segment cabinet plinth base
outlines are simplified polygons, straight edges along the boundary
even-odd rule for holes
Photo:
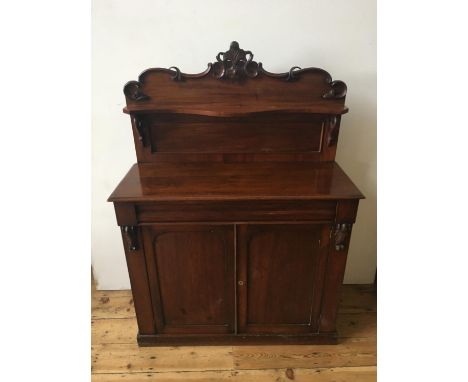
[[[182,346],[205,345],[266,345],[305,344],[337,344],[336,332],[328,333],[304,335],[223,335],[186,335],[182,336],[170,335],[145,335],[137,334],[138,345],[142,347],[151,346]]]

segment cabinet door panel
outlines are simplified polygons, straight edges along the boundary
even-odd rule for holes
[[[156,325],[160,333],[226,333],[234,331],[234,237],[233,226],[185,225],[153,225],[145,228],[145,249],[147,256],[149,276],[157,321]]]
[[[271,224],[269,225],[243,225],[238,227],[238,297],[239,331],[253,333],[292,333],[311,332],[316,330],[317,319],[323,275],[327,252],[329,228],[323,225],[303,224]]]

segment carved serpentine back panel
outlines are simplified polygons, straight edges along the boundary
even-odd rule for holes
[[[124,88],[127,105],[124,111],[131,114],[138,162],[152,162],[156,160],[199,161],[255,161],[259,160],[288,161],[292,160],[325,161],[334,160],[341,114],[348,112],[344,104],[347,87],[342,81],[333,81],[329,73],[322,69],[293,67],[286,73],[272,73],[265,70],[261,62],[254,61],[252,52],[240,48],[238,43],[233,41],[228,51],[217,53],[215,62],[209,64],[204,72],[197,74],[185,74],[178,67],[148,69],[139,76],[138,81],[129,81]]]

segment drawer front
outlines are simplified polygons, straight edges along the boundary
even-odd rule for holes
[[[333,221],[336,213],[336,201],[304,201],[292,200],[278,201],[258,200],[256,201],[209,201],[156,202],[135,204],[138,223],[167,222],[225,222],[270,221],[286,221],[290,220],[301,221]]]

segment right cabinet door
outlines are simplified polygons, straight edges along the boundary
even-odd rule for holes
[[[321,224],[246,224],[237,226],[237,327],[239,333],[275,333],[292,334],[317,332],[322,289],[329,245],[330,226]]]

